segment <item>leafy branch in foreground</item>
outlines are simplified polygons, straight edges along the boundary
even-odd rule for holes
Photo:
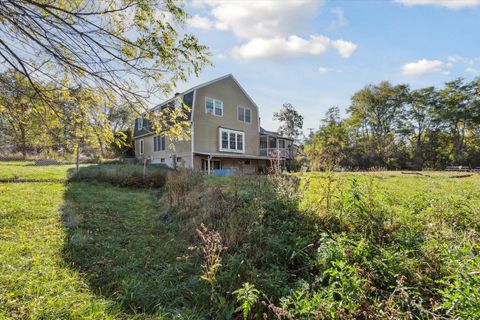
[[[172,0],[153,1],[145,0],[100,1],[68,1],[5,0],[0,3],[0,61],[24,75],[39,94],[44,95],[43,89],[35,84],[35,80],[47,79],[61,86],[73,86],[77,85],[101,87],[134,102],[142,102],[157,90],[162,94],[169,93],[179,80],[186,80],[188,75],[192,73],[197,74],[208,61],[207,47],[199,44],[194,35],[178,33],[177,29],[182,27],[187,16],[180,3]],[[137,85],[141,81],[141,90]]]

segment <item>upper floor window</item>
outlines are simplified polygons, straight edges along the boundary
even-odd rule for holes
[[[138,120],[138,130],[142,130],[143,126],[143,115],[139,117]]]
[[[205,104],[206,112],[209,113],[213,114],[216,116],[223,116],[223,103],[221,100],[213,99],[208,97],[207,96],[205,100]]]
[[[241,107],[243,106],[238,106],[237,110],[237,114],[238,120],[243,122],[250,123],[251,121],[251,111],[249,108]]]
[[[166,149],[166,141],[164,136],[154,136],[153,140],[154,144],[154,152],[163,151]]]
[[[237,131],[228,129],[220,128],[220,145],[219,147],[220,151],[236,152],[240,153],[244,153],[244,142],[245,138],[244,136],[244,132]]]
[[[279,148],[285,148],[285,140],[281,139],[279,141]]]

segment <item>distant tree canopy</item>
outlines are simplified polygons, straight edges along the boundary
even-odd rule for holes
[[[319,129],[305,144],[305,153],[314,169],[326,169],[335,166],[363,169],[375,167],[385,167],[391,169],[414,169],[431,168],[442,169],[448,165],[464,165],[474,167],[480,166],[480,79],[468,82],[460,78],[446,83],[442,89],[431,87],[411,90],[405,85],[393,85],[388,82],[368,86],[353,95],[347,118],[341,120],[338,107],[329,109]]]
[[[284,136],[298,141],[298,137],[301,135],[303,126],[303,116],[298,113],[293,106],[289,103],[284,103],[280,111],[274,113],[274,120],[280,121],[281,123],[278,130],[279,133]]]

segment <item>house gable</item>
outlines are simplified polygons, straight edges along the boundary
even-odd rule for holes
[[[259,127],[258,108],[256,104],[240,85],[232,75],[231,74],[199,86],[195,87],[195,96],[193,117],[194,129],[194,135],[193,152],[208,153],[229,152],[224,148],[220,149],[220,133],[219,128],[224,128],[235,131],[244,133],[245,146],[241,146],[245,155],[258,155],[259,135]],[[249,122],[239,120],[239,110],[244,110],[248,109],[248,114]],[[222,105],[223,112],[216,112],[216,107]],[[213,110],[208,108],[212,105],[213,100]]]

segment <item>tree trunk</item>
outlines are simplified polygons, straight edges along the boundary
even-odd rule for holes
[[[25,129],[23,126],[23,124],[20,125],[21,139],[21,151],[23,160],[26,160],[27,155],[26,138]]]
[[[78,178],[79,174],[79,162],[80,148],[80,144],[77,138],[76,153],[76,174]]]

